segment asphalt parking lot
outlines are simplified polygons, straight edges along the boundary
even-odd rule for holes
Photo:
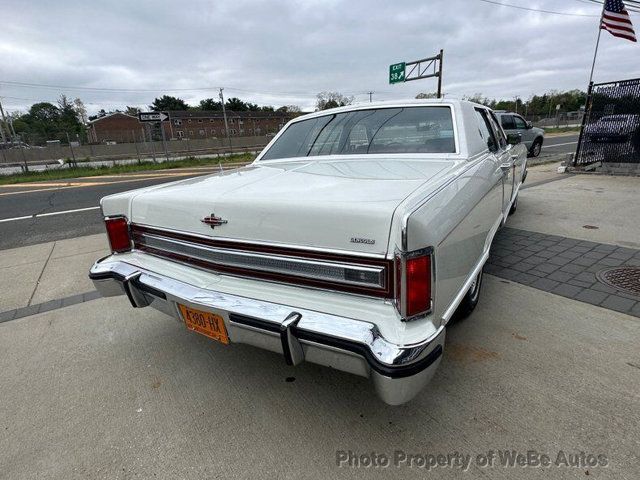
[[[85,275],[90,265],[107,251],[104,235],[87,235],[0,251],[0,478],[276,478],[390,477],[395,478],[638,478],[640,474],[640,314],[632,294],[598,291],[598,279],[586,286],[587,272],[605,259],[615,260],[625,253],[619,265],[640,266],[640,178],[557,174],[555,164],[532,167],[515,212],[492,255],[478,308],[470,318],[449,327],[444,358],[431,384],[414,401],[396,408],[379,402],[367,380],[310,364],[288,368],[280,356],[246,346],[222,346],[185,330],[182,325],[151,309],[132,310],[124,297],[99,299]],[[481,464],[493,451],[546,454],[554,462],[564,454],[568,464],[539,468]],[[429,455],[469,456],[469,467],[444,466],[427,469]],[[385,467],[336,461],[351,453],[357,460],[386,454],[392,464]],[[581,256],[595,260],[569,276],[556,275]],[[556,258],[570,259],[548,273],[539,267]],[[591,290],[608,294],[597,303],[588,301]],[[510,263],[509,256],[528,248],[532,253]],[[605,465],[588,465],[590,455],[604,460]],[[632,301],[612,304],[610,296]],[[416,457],[393,464],[401,455]]]

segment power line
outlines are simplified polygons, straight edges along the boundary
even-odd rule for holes
[[[49,84],[30,83],[9,81],[0,81],[1,86],[2,85],[29,88],[43,88],[61,90],[77,90],[103,92],[137,93],[143,92],[182,91],[214,90],[220,87],[187,88],[155,89],[130,89],[108,88],[96,87],[74,86],[69,86]]]
[[[490,4],[496,5],[518,9],[540,13],[552,14],[565,16],[588,17],[598,17],[601,15],[585,14],[573,13],[553,11],[548,10],[525,7],[511,4],[503,3],[497,1],[491,0],[479,0],[481,1]]]
[[[51,89],[55,90],[100,92],[121,93],[152,93],[175,92],[218,91],[222,87],[212,87],[174,88],[170,87],[166,88],[145,89],[123,88],[98,87],[76,86],[51,84],[8,81],[0,81],[0,85],[4,85],[8,87],[27,88],[38,88]],[[262,91],[250,90],[232,87],[223,87],[227,90],[243,93],[257,95],[273,96],[292,97],[316,97],[317,93],[303,92],[286,92]],[[355,91],[351,92],[342,92],[346,95],[357,95],[368,94],[368,91]]]
[[[629,12],[640,13],[640,2],[631,2],[631,0],[625,0],[625,7]],[[595,0],[575,0],[583,3],[593,5],[597,5],[601,8],[603,4],[603,1]]]
[[[95,92],[118,93],[146,93],[183,92],[214,91],[218,90],[222,87],[204,87],[182,88],[174,88],[170,87],[166,88],[142,89],[124,88],[94,87],[35,83],[11,81],[0,81],[0,84],[8,87],[27,88],[37,88],[50,89],[60,91],[80,91]],[[316,93],[302,92],[282,92],[260,91],[247,90],[233,87],[223,87],[229,90],[236,92],[258,95],[288,97],[315,97]],[[367,92],[353,92],[358,94]]]

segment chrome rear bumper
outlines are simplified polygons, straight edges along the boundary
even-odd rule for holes
[[[421,342],[408,345],[393,344],[383,338],[374,324],[359,320],[200,288],[109,257],[95,263],[88,275],[103,296],[126,295],[135,308],[151,306],[182,321],[177,303],[219,314],[223,317],[231,342],[249,344],[283,354],[288,365],[296,365],[308,361],[371,378],[377,393],[384,402],[393,405],[405,403],[415,396],[431,379],[441,359],[445,336],[443,327]]]

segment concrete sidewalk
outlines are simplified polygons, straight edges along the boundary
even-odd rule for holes
[[[465,475],[456,468],[438,468],[437,478],[585,478],[639,478],[640,322],[634,318],[487,276],[480,305],[471,318],[450,328],[443,361],[432,383],[411,403],[393,408],[379,402],[367,380],[310,364],[288,368],[280,355],[241,345],[223,346],[186,330],[181,324],[151,309],[132,310],[125,297],[102,299],[0,324],[0,479],[185,478],[424,478],[429,474],[422,467],[379,468],[336,467],[336,451],[350,450],[358,454],[377,452],[392,456],[397,449],[412,454],[485,454],[490,450],[538,451],[556,458],[559,453],[605,455],[608,467],[555,467],[547,469],[471,465]]]
[[[17,308],[26,307],[95,290],[87,276],[87,272],[96,259],[106,255],[109,251],[106,234],[95,235],[46,243],[25,247],[0,251],[0,313]]]

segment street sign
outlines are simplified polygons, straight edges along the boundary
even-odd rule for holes
[[[161,122],[166,120],[170,117],[164,112],[139,112],[138,117],[140,122]]]
[[[400,63],[390,65],[389,70],[389,84],[401,83],[405,81],[405,71],[406,65],[405,61]]]

